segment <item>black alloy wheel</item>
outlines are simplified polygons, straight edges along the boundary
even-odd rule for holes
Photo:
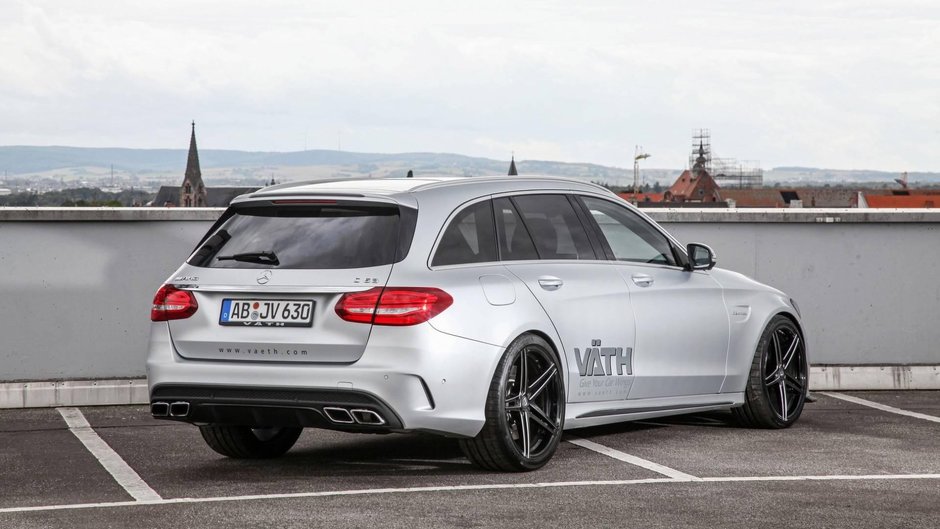
[[[523,335],[510,346],[500,362],[492,381],[486,405],[486,424],[475,438],[461,441],[461,446],[468,458],[479,466],[489,470],[518,471],[535,470],[547,463],[554,453],[562,434],[565,401],[562,375],[557,358],[550,345],[535,335]]]
[[[805,346],[801,332],[791,320],[782,316],[776,316],[768,325],[759,342],[752,365],[745,394],[745,405],[735,410],[735,414],[739,421],[749,426],[763,428],[787,428],[799,418],[806,400],[808,385],[808,365]]]

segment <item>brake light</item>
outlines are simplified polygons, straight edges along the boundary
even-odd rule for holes
[[[453,298],[442,290],[435,288],[413,287],[377,287],[366,291],[344,294],[336,304],[335,311],[342,319],[350,322],[369,323],[377,325],[402,326],[414,325],[429,320],[449,307],[453,302]]]
[[[156,293],[153,300],[151,315],[151,320],[156,322],[187,318],[193,315],[197,311],[198,307],[195,297],[192,292],[175,288],[174,286],[164,284]]]
[[[281,200],[272,200],[273,204],[279,204],[277,205],[286,204],[324,204],[333,205],[337,203],[337,200],[312,199],[283,199]]]

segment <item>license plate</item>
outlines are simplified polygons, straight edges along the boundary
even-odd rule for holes
[[[243,299],[223,299],[219,323],[226,326],[291,327],[311,327],[314,302],[299,300],[265,300]]]

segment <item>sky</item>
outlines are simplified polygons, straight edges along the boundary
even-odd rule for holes
[[[650,155],[645,167],[677,168],[686,166],[694,129],[709,128],[715,156],[759,161],[761,167],[791,166],[898,171],[940,171],[940,2],[933,0],[772,1],[734,0],[641,2],[637,1],[386,1],[256,0],[128,2],[124,0],[3,0],[0,4],[0,145],[62,145],[92,147],[187,148],[190,122],[195,119],[200,149],[267,151],[334,149],[362,152],[448,152],[499,159],[537,159],[631,167],[637,145]]]

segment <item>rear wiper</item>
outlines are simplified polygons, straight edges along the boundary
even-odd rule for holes
[[[218,261],[231,260],[245,262],[249,262],[261,264],[279,265],[279,260],[273,251],[268,252],[264,251],[258,252],[248,252],[216,257]]]
[[[191,264],[198,266],[207,266],[211,259],[212,254],[218,252],[224,244],[228,242],[231,238],[230,234],[225,229],[221,229],[204,243],[194,254],[191,260]]]

